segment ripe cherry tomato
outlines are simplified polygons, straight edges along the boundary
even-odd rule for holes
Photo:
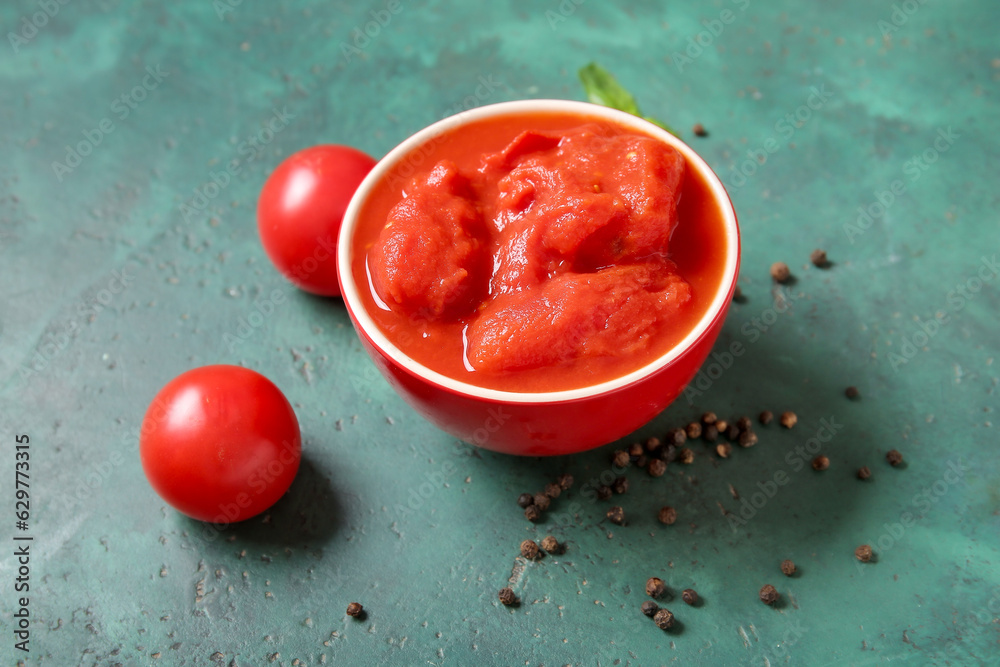
[[[336,262],[337,238],[344,214],[355,191],[376,162],[373,158],[353,148],[337,145],[321,145],[302,150],[292,155],[279,165],[266,181],[259,198],[257,212],[258,228],[265,251],[278,270],[289,280],[303,290],[322,296],[340,296]]]
[[[193,369],[176,377],[158,393],[145,414],[140,435],[140,452],[143,469],[154,490],[171,506],[192,518],[219,523],[228,523],[247,519],[269,508],[285,493],[297,473],[301,456],[301,437],[297,419],[287,399],[272,382],[257,372],[237,366],[213,365]]]

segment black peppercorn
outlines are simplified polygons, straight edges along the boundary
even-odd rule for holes
[[[609,521],[618,525],[624,525],[625,521],[624,509],[619,506],[613,506],[607,511],[606,515]]]
[[[629,482],[626,477],[622,476],[615,479],[613,483],[613,489],[616,494],[623,494],[627,492],[629,488]]]
[[[658,521],[666,525],[671,525],[677,521],[677,512],[673,507],[665,506],[660,509],[658,513]]]
[[[517,598],[511,588],[505,587],[499,591],[499,595],[498,595],[500,602],[506,606],[514,606],[517,602]]]
[[[669,610],[661,609],[656,612],[653,618],[655,624],[662,630],[667,630],[673,627],[674,623],[674,616]]]
[[[539,545],[531,539],[525,539],[520,546],[520,552],[523,557],[530,560],[533,560],[539,557]]]
[[[779,594],[773,585],[767,584],[760,589],[759,596],[760,600],[766,604],[773,605],[779,598]]]
[[[543,550],[551,554],[555,554],[562,553],[563,549],[563,545],[558,542],[554,536],[548,535],[542,540],[540,545]]]

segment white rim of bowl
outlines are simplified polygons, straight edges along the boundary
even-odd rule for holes
[[[592,397],[622,388],[653,374],[676,359],[702,337],[723,308],[735,283],[738,260],[739,236],[734,207],[721,181],[702,158],[677,137],[647,121],[622,111],[589,103],[566,100],[537,99],[505,102],[479,107],[445,118],[415,133],[383,157],[362,182],[348,206],[338,240],[338,267],[344,298],[361,328],[380,350],[395,362],[415,375],[454,392],[478,398],[513,403],[557,403]],[[668,143],[683,154],[688,164],[701,173],[723,212],[727,254],[723,279],[707,311],[685,338],[655,360],[623,376],[594,385],[572,389],[537,393],[496,390],[463,382],[437,372],[412,359],[393,344],[376,325],[362,303],[352,270],[353,250],[351,241],[362,204],[385,173],[411,151],[435,137],[461,125],[501,115],[517,115],[530,113],[553,114],[566,113],[607,119],[627,128],[633,128]]]

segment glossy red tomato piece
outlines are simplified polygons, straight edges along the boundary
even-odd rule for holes
[[[272,382],[257,372],[237,366],[213,365],[190,370],[173,379],[158,393],[145,414],[140,435],[140,452],[143,469],[154,490],[171,506],[192,518],[223,524],[247,519],[269,508],[287,491],[298,470],[301,456],[301,440],[298,421],[288,400]]]
[[[292,155],[279,165],[266,181],[259,198],[257,212],[258,228],[265,251],[278,270],[289,280],[301,289],[321,296],[340,296],[336,262],[337,238],[344,214],[353,195],[364,178],[377,163],[373,158],[351,147],[336,145],[321,145],[302,150]]]

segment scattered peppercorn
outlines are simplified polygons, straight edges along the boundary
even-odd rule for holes
[[[662,444],[661,440],[656,437],[651,437],[646,440],[645,445],[645,449],[647,453],[653,453],[657,451],[661,448]]]
[[[720,443],[716,445],[716,452],[719,457],[724,459],[730,457],[732,450],[732,445],[728,443]]]
[[[829,264],[827,253],[821,249],[815,249],[810,255],[810,260],[817,268],[826,268]]]
[[[651,577],[647,580],[645,588],[647,595],[654,598],[661,598],[666,592],[666,586],[662,579],[655,577]]]
[[[520,546],[520,552],[522,557],[531,560],[538,558],[539,554],[539,545],[534,541],[530,539],[525,539]]]
[[[573,476],[568,473],[564,473],[556,480],[562,490],[567,490],[573,486],[574,480]]]
[[[616,494],[624,494],[628,491],[629,487],[629,482],[627,478],[623,476],[614,479],[612,488]]]
[[[865,544],[857,547],[855,551],[855,555],[858,560],[862,562],[871,562],[873,555],[873,551],[870,545]]]
[[[751,430],[746,430],[741,433],[739,437],[739,446],[746,448],[751,447],[758,443],[758,436]]]
[[[870,469],[868,466],[864,466],[858,469],[857,476],[860,480],[866,480],[870,478],[872,474]]]
[[[693,463],[695,455],[692,449],[686,448],[682,448],[678,453],[678,461],[683,464],[689,464]]]
[[[517,504],[522,508],[526,508],[534,503],[534,499],[532,495],[527,493],[523,493],[518,497]]]
[[[797,423],[797,416],[794,412],[786,411],[781,414],[780,418],[780,422],[783,427],[790,429]]]
[[[742,300],[742,291],[739,285],[736,285],[734,289],[733,296],[733,301],[738,301]]]
[[[525,508],[524,513],[525,518],[532,522],[536,521],[540,519],[543,511],[533,504]]]
[[[651,477],[659,477],[666,473],[667,464],[660,459],[654,459],[648,463],[647,471]]]
[[[773,412],[769,410],[766,410],[761,412],[758,416],[758,420],[761,425],[769,425],[774,417]]]
[[[903,463],[903,455],[897,450],[893,449],[886,453],[886,458],[889,463],[893,466],[898,466]]]
[[[776,589],[773,585],[767,584],[760,589],[759,596],[760,600],[766,604],[773,605],[779,599],[779,595]]]
[[[859,397],[860,393],[856,386],[850,386],[845,389],[845,396],[849,399],[854,399]]]
[[[739,427],[735,424],[730,424],[727,429],[725,435],[728,440],[734,441],[738,439],[741,433]]]
[[[544,494],[551,499],[557,498],[561,493],[562,490],[558,483],[550,483],[545,486]]]
[[[675,523],[677,519],[677,512],[674,507],[664,506],[658,511],[658,519],[660,523],[667,525],[671,525]]]
[[[549,508],[551,503],[551,499],[543,493],[539,493],[534,496],[534,505],[541,511],[547,511]]]
[[[785,283],[791,276],[789,268],[785,262],[776,262],[770,266],[770,275],[777,283]]]
[[[828,469],[830,462],[829,458],[824,455],[819,455],[812,460],[812,468],[817,471],[823,471]]]
[[[676,428],[667,433],[667,442],[672,443],[677,446],[684,444],[687,438],[686,431],[681,428]]]
[[[500,602],[506,606],[514,606],[517,602],[517,598],[511,588],[505,587],[499,591],[499,595],[498,595]]]
[[[728,421],[720,419],[715,422],[715,426],[720,434],[724,434],[727,430],[729,426]]]
[[[551,535],[549,535],[542,539],[540,546],[543,550],[550,554],[555,554],[562,553],[563,549],[563,545],[559,543],[555,537]]]
[[[736,423],[740,431],[747,431],[752,429],[752,423],[751,419],[747,416],[743,416],[738,419]]]
[[[628,452],[624,450],[616,450],[612,457],[612,463],[614,467],[621,468],[627,467],[630,461],[630,457]]]
[[[649,458],[644,454],[636,459],[635,463],[636,467],[641,468],[645,468],[649,462]]]
[[[719,433],[717,428],[713,423],[704,427],[702,435],[703,440],[707,442],[714,442],[718,437]]]
[[[644,446],[640,443],[637,442],[630,445],[628,452],[631,458],[636,458],[640,456],[644,453]]]
[[[697,422],[692,422],[687,425],[686,430],[686,434],[689,439],[694,439],[700,437],[702,431],[701,424]]]
[[[692,131],[695,136],[702,137],[708,137],[708,132],[701,123],[697,123],[693,126]]]
[[[597,488],[596,492],[598,499],[603,500],[607,500],[612,496],[612,490],[609,486],[603,485]]]
[[[669,630],[674,624],[674,616],[668,609],[659,609],[655,614],[653,618],[655,624],[662,630]]]
[[[709,411],[704,413],[701,417],[702,424],[708,425],[715,424],[718,420],[717,415],[713,412]]]
[[[347,607],[346,614],[352,617],[357,618],[361,617],[364,612],[363,606],[357,602],[351,602]]]
[[[625,523],[624,509],[619,506],[613,506],[606,513],[608,520],[618,525],[624,525]]]
[[[796,571],[796,567],[794,561],[787,559],[782,561],[780,568],[783,574],[789,577],[793,576]]]
[[[673,443],[670,443],[661,448],[659,452],[660,459],[669,464],[673,462],[677,459],[678,449]]]
[[[643,602],[640,608],[643,614],[648,617],[652,618],[659,611],[659,607],[653,600],[648,600]]]
[[[694,605],[698,603],[699,597],[696,591],[692,589],[685,589],[682,593],[681,597],[683,601],[689,605]]]

